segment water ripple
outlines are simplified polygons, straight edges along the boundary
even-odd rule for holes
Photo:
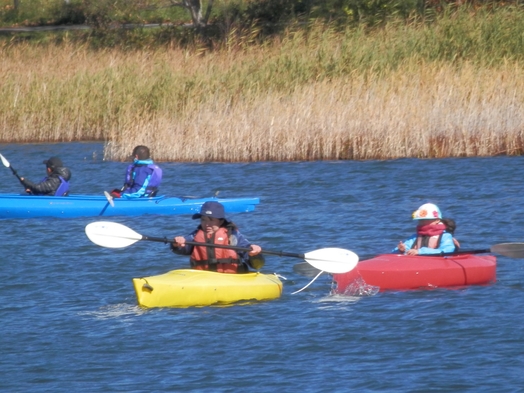
[[[295,274],[292,266],[301,261],[295,258],[266,257],[265,272],[286,276],[282,298],[274,301],[215,307],[146,310],[137,306],[131,279],[187,266],[187,258],[173,255],[164,244],[140,242],[123,250],[96,248],[84,235],[84,226],[97,218],[78,219],[4,220],[0,228],[4,255],[0,268],[3,283],[0,292],[2,370],[5,376],[0,391],[62,392],[162,392],[166,391],[229,392],[245,390],[261,392],[286,391],[323,392],[523,392],[524,336],[519,326],[524,319],[524,265],[520,260],[498,257],[497,282],[492,285],[453,289],[377,293],[376,288],[359,287],[347,295],[332,295],[329,275],[322,275],[308,289],[294,295],[312,279]],[[162,191],[170,195],[210,195],[218,188],[223,196],[259,196],[262,202],[253,213],[231,216],[248,238],[268,249],[300,253],[326,247],[349,248],[362,257],[385,253],[414,231],[410,213],[425,201],[437,202],[446,216],[457,219],[457,235],[464,248],[483,249],[497,243],[524,240],[523,196],[516,178],[524,162],[522,157],[494,157],[434,160],[405,159],[388,161],[225,164],[164,164],[165,180]],[[121,184],[124,164],[102,161],[102,144],[87,143],[46,145],[2,145],[0,150],[22,174],[34,180],[42,176],[41,156],[59,155],[73,170],[73,191],[97,194]],[[188,217],[120,217],[113,219],[149,236],[172,236],[188,232],[196,224]],[[19,183],[6,168],[1,188],[2,193],[21,192]]]

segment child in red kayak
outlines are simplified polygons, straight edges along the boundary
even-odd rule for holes
[[[447,253],[453,253],[460,245],[453,237],[453,233],[456,227],[455,222],[450,219],[443,219],[441,212],[437,205],[430,203],[426,203],[418,208],[412,215],[413,219],[417,221],[417,232],[404,242],[400,242],[393,252],[409,255],[425,255]]]

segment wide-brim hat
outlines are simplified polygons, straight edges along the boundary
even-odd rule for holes
[[[203,216],[220,219],[225,219],[225,211],[224,207],[221,203],[214,201],[208,201],[203,204],[201,208],[200,213],[197,213],[192,216],[193,219],[198,219]]]
[[[56,157],[52,157],[47,160],[44,160],[43,163],[44,164],[49,168],[52,168],[63,167],[63,164],[60,158]]]

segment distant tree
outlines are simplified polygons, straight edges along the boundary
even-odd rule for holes
[[[190,12],[192,20],[193,26],[200,28],[206,26],[209,19],[212,7],[214,0],[208,0],[206,12],[202,16],[202,9],[201,0],[187,0],[177,1],[171,0],[171,4],[174,6],[180,6],[186,8]]]

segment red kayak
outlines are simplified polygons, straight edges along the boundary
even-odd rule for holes
[[[334,292],[344,294],[351,284],[369,285],[379,287],[379,291],[390,290],[405,290],[490,284],[496,280],[496,257],[491,255],[482,255],[464,254],[453,256],[412,256],[396,254],[384,254],[368,260],[360,261],[352,271],[340,274],[334,274],[333,278],[337,285]]]

